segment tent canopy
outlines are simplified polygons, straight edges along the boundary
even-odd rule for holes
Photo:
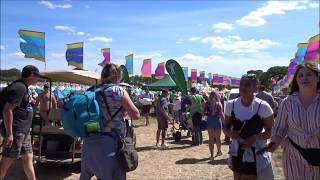
[[[160,90],[164,88],[167,88],[173,90],[171,89],[176,89],[176,85],[175,83],[170,76],[171,75],[165,75],[165,77],[164,78],[153,83],[145,86],[143,87],[147,87],[151,90]]]
[[[100,77],[98,73],[89,71],[81,70],[63,70],[59,71],[49,71],[41,72],[41,75],[47,77],[53,81],[57,81],[75,83],[80,84],[93,85],[98,84],[100,79]]]

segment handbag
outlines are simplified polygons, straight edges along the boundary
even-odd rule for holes
[[[118,144],[119,146],[117,154],[118,154],[119,162],[121,167],[127,172],[133,171],[134,170],[138,167],[138,154],[136,150],[135,149],[134,134],[133,129],[131,133],[128,133],[126,137],[122,137],[116,130],[113,130],[117,135],[119,139]],[[111,116],[111,114],[107,101],[107,99],[104,93],[102,93],[103,100],[107,108],[106,108],[108,113],[112,120],[114,116]],[[126,126],[129,126],[128,121],[126,121]]]
[[[320,158],[319,153],[320,155],[320,149],[310,148],[302,148],[291,139],[288,136],[288,138],[290,142],[299,152],[308,163],[313,166],[320,166]]]

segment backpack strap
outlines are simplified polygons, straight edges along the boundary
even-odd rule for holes
[[[109,107],[107,102],[107,98],[104,92],[102,91],[98,91],[98,92],[102,97],[106,107],[108,113],[112,121],[114,117],[122,110],[123,106],[119,106],[121,107],[112,115]]]

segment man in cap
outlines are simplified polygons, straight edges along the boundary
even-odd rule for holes
[[[38,68],[32,65],[26,65],[22,70],[21,79],[15,81],[7,87],[4,91],[5,95],[1,101],[5,102],[3,110],[3,122],[1,125],[2,136],[4,137],[2,157],[0,164],[0,180],[4,179],[6,173],[9,168],[17,158],[21,155],[24,171],[28,179],[32,180],[36,179],[33,164],[33,154],[30,133],[30,129],[32,122],[33,114],[33,110],[30,101],[30,97],[29,93],[28,86],[35,84],[38,82],[40,76]]]
[[[44,84],[44,87],[42,92],[36,99],[36,108],[40,103],[40,115],[43,120],[44,120],[46,126],[52,124],[50,123],[48,118],[49,114],[49,110],[52,108],[53,109],[57,109],[57,101],[53,93],[50,92],[49,84]],[[51,97],[51,101],[50,99]]]

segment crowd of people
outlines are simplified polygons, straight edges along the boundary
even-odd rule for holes
[[[141,112],[145,118],[145,126],[150,124],[150,111],[154,106],[155,116],[158,123],[155,140],[155,146],[161,149],[169,149],[165,142],[169,124],[181,123],[189,118],[188,122],[191,128],[188,134],[192,135],[193,145],[198,146],[203,144],[202,130],[208,131],[210,160],[214,161],[215,157],[220,156],[224,153],[221,149],[221,136],[223,131],[226,140],[231,139],[229,146],[229,160],[228,164],[233,173],[234,179],[274,179],[274,172],[272,166],[272,153],[282,144],[283,154],[282,158],[284,174],[286,179],[320,179],[320,164],[319,160],[320,148],[320,72],[313,64],[305,63],[298,65],[291,84],[289,95],[278,104],[270,93],[266,92],[266,88],[260,84],[255,75],[251,74],[244,74],[240,80],[239,97],[228,101],[220,90],[214,90],[207,94],[200,94],[194,86],[187,97],[163,88],[160,93],[152,93],[146,88],[144,93],[139,95],[126,91],[120,84],[122,77],[122,71],[118,65],[110,63],[103,68],[101,75],[101,84],[115,84],[102,90],[107,98],[107,104],[101,104],[103,122],[102,135],[85,138],[83,142],[80,180],[85,180],[95,176],[99,179],[126,179],[126,173],[119,164],[118,155],[118,138],[111,130],[115,129],[118,134],[125,137],[126,129],[125,118],[129,116],[132,120],[139,119]],[[36,67],[30,65],[23,68],[21,79],[10,84],[5,90],[5,102],[2,114],[4,118],[1,130],[4,141],[3,153],[0,165],[0,179],[2,180],[11,164],[21,155],[24,169],[28,179],[36,179],[32,162],[33,155],[30,134],[30,128],[32,120],[32,101],[35,107],[39,105],[40,114],[46,124],[50,125],[48,118],[48,110],[60,106],[55,97],[48,89],[48,85],[44,84],[44,91],[32,100],[29,94],[28,86],[36,84],[40,76],[39,71]],[[217,149],[216,154],[214,150],[215,145]],[[116,115],[111,117],[110,114]]]

